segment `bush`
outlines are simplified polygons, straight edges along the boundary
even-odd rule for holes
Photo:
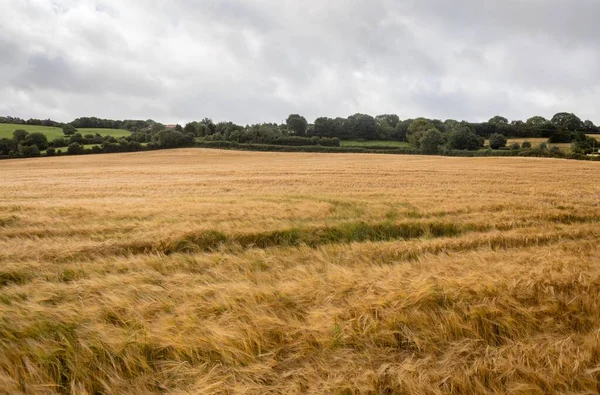
[[[48,144],[56,148],[67,147],[69,143],[68,144],[67,140],[61,137],[62,138],[57,138]]]
[[[67,154],[70,155],[79,155],[84,153],[84,149],[82,145],[76,142],[74,142],[70,144],[67,149]]]
[[[77,133],[77,130],[73,125],[69,124],[65,124],[62,129],[64,134],[68,136],[75,135],[73,134]]]
[[[20,156],[25,157],[38,157],[40,156],[40,152],[39,148],[35,145],[20,145],[19,148],[19,152]]]
[[[103,148],[99,146],[93,146],[91,149],[91,153],[94,154],[98,154],[103,152]]]
[[[46,150],[46,155],[49,156],[55,156],[56,154],[56,150],[53,148],[51,147]]]
[[[464,128],[450,133],[448,137],[448,148],[455,150],[477,150],[483,147],[484,143],[484,139],[466,128]]]
[[[72,135],[71,135],[70,139],[70,143],[76,143],[83,144],[83,137],[80,133],[76,133]]]
[[[26,130],[20,129],[18,129],[13,132],[13,139],[18,143],[24,141],[29,134]]]
[[[521,149],[521,145],[517,142],[513,142],[515,143],[510,144],[509,149],[513,151],[519,150]]]
[[[173,148],[189,146],[193,145],[193,139],[185,135],[181,132],[174,130],[162,130],[154,135],[152,138],[152,141],[156,142],[160,148]]]
[[[42,133],[38,132],[34,132],[27,135],[24,141],[23,140],[23,145],[33,146],[34,144],[40,150],[46,150],[48,147],[48,141],[46,136]]]
[[[489,144],[490,148],[496,150],[506,146],[507,142],[507,138],[503,135],[501,134],[495,133],[489,136]]]
[[[532,147],[532,146],[531,142],[527,141],[524,141],[521,146],[522,149],[531,149]]]

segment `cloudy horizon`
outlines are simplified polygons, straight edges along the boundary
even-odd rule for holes
[[[358,112],[373,115],[395,112],[402,119],[420,117],[482,121],[499,114],[511,120],[540,115],[550,119],[556,112],[567,111],[600,124],[600,116],[595,109],[600,98],[600,25],[595,22],[600,12],[600,2],[589,0],[496,0],[328,1],[251,0],[195,1],[136,0],[125,2],[113,0],[0,0],[3,33],[0,39],[0,114],[25,118],[49,118],[66,122],[85,116],[115,119],[152,119],[165,123],[184,123],[206,117],[240,123],[281,122],[291,113],[303,114],[311,123],[317,116],[344,117]]]

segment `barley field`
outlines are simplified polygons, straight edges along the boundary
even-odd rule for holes
[[[467,158],[341,154],[263,153],[191,149],[134,153],[0,161],[0,394],[324,394],[591,394],[600,391],[600,163],[533,158]]]

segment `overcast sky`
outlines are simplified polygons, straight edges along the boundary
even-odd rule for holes
[[[535,115],[550,116],[563,110],[600,124],[600,0],[172,0],[0,0],[0,115],[68,120],[84,115],[116,119],[152,119],[165,123],[199,120],[205,117],[242,123],[282,122],[289,113],[301,113],[311,122],[318,116],[346,116],[358,112],[371,114],[396,113],[403,119],[421,116],[444,119],[486,120],[497,114],[516,120]]]

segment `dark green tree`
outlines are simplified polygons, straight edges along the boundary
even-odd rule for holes
[[[428,154],[435,154],[439,152],[440,147],[444,142],[444,137],[442,133],[438,130],[433,127],[424,133],[420,140],[420,148],[423,153]]]
[[[82,145],[77,142],[72,142],[67,148],[67,154],[70,155],[79,155],[84,153],[84,149],[83,145]]]
[[[408,128],[407,141],[412,145],[419,149],[420,146],[420,141],[425,132],[436,127],[430,120],[423,118],[417,118],[411,122]]]
[[[70,136],[76,133],[77,133],[77,129],[71,124],[65,124],[62,128],[64,134],[68,136]]]
[[[461,128],[457,130],[452,132],[448,136],[448,140],[447,144],[449,149],[462,150],[477,150],[483,147],[484,143],[484,139],[471,131],[469,128]]]
[[[42,133],[38,132],[34,132],[29,134],[28,134],[24,141],[22,143],[23,145],[32,146],[34,145],[38,147],[39,150],[46,150],[48,147],[48,143],[47,136]]]
[[[377,137],[377,124],[375,118],[369,115],[357,113],[349,117],[344,125],[344,129],[346,130],[346,134],[351,138],[369,140],[375,140]]]
[[[339,128],[339,123],[334,120],[335,119],[324,117],[320,117],[315,120],[313,131],[313,135],[321,137],[341,137],[341,131]]]
[[[306,119],[302,116],[298,114],[291,114],[287,117],[286,122],[287,130],[293,134],[300,136],[306,136],[307,129],[308,127],[308,123]]]
[[[16,152],[18,149],[18,144],[16,140],[15,139],[1,138],[0,139],[0,155],[9,155],[12,153]]]
[[[500,116],[495,116],[489,120],[488,123],[495,125],[508,125],[509,123],[508,119],[504,117]]]
[[[18,143],[19,143],[25,140],[29,133],[25,130],[21,129],[18,129],[13,132],[13,139]]]
[[[554,115],[551,121],[555,125],[564,130],[570,132],[574,132],[583,130],[584,128],[583,122],[575,114],[563,112],[562,113],[558,113]]]
[[[495,150],[496,150],[500,148],[506,147],[507,142],[507,138],[503,135],[502,134],[494,133],[489,138],[489,147]]]

